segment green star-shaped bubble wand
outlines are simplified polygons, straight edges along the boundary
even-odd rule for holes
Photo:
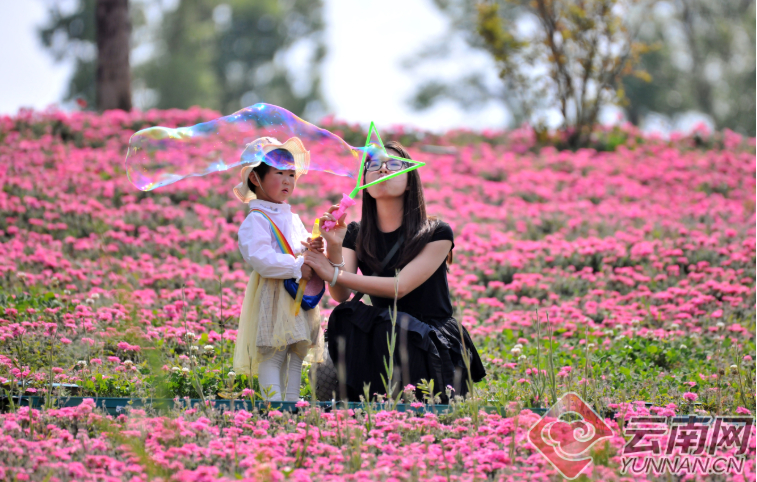
[[[343,193],[343,196],[338,208],[332,213],[333,217],[337,220],[345,213],[348,208],[356,203],[355,198],[358,192],[369,187],[388,180],[410,171],[426,165],[420,161],[389,155],[386,150],[374,123],[371,122],[365,146],[362,150],[363,153],[356,182],[356,186],[349,195]],[[376,153],[383,157],[400,160],[411,165],[407,167],[375,181],[362,185],[363,176],[365,165],[365,161],[369,152]],[[322,226],[323,230],[330,231],[336,225],[336,221],[326,220]]]

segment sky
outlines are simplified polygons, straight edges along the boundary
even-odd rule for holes
[[[438,132],[453,127],[463,127],[475,130],[506,127],[509,119],[508,113],[501,105],[493,103],[472,111],[466,111],[450,102],[443,102],[424,112],[413,111],[408,102],[420,78],[453,78],[461,73],[461,69],[477,68],[496,81],[496,69],[493,62],[487,55],[472,51],[461,44],[456,45],[453,57],[442,63],[424,64],[422,68],[410,71],[402,66],[402,61],[445,34],[448,20],[435,8],[430,0],[324,0],[328,55],[322,67],[322,84],[330,112],[338,119],[367,125],[372,121],[381,126],[405,125]],[[46,9],[44,0],[0,0],[0,63],[3,73],[0,77],[0,114],[15,114],[21,106],[41,109],[60,102],[64,95],[72,66],[56,63],[50,54],[43,49],[36,30],[45,20]],[[669,130],[670,126],[658,121],[652,130]],[[604,121],[616,119],[617,112],[605,112]],[[373,69],[359,69],[369,64],[381,66]]]

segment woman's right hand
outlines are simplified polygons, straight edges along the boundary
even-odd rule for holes
[[[345,213],[337,220],[331,213],[339,208],[339,205],[332,205],[324,214],[320,219],[319,217],[321,226],[323,226],[324,222],[328,220],[335,221],[337,224],[329,231],[321,230],[321,235],[326,241],[329,246],[333,246],[336,245],[341,247],[346,233],[347,227],[344,221],[346,217],[347,213]]]

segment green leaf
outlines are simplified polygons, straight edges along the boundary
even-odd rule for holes
[[[628,378],[630,378],[631,374],[630,369],[626,367],[621,367],[620,366],[619,371]]]
[[[649,345],[646,350],[649,354],[654,354],[658,352],[660,350],[654,345]]]

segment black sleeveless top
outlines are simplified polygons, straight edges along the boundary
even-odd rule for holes
[[[423,283],[411,292],[407,294],[397,302],[397,310],[408,314],[422,321],[428,319],[446,319],[454,316],[448,288],[446,263],[444,259],[433,274]],[[390,233],[378,232],[379,238],[377,244],[377,258],[382,261],[400,235],[400,228]],[[360,226],[359,222],[353,221],[348,225],[342,247],[356,251],[356,242]],[[452,241],[454,248],[454,237],[451,227],[446,223],[440,220],[429,242],[444,240]],[[382,273],[375,275],[383,277],[394,277],[394,270],[399,262],[401,253],[401,248],[391,259]],[[372,305],[378,307],[393,307],[394,298],[383,298],[375,296],[370,296]],[[365,263],[358,259],[358,267],[364,275],[372,274],[372,269]]]

